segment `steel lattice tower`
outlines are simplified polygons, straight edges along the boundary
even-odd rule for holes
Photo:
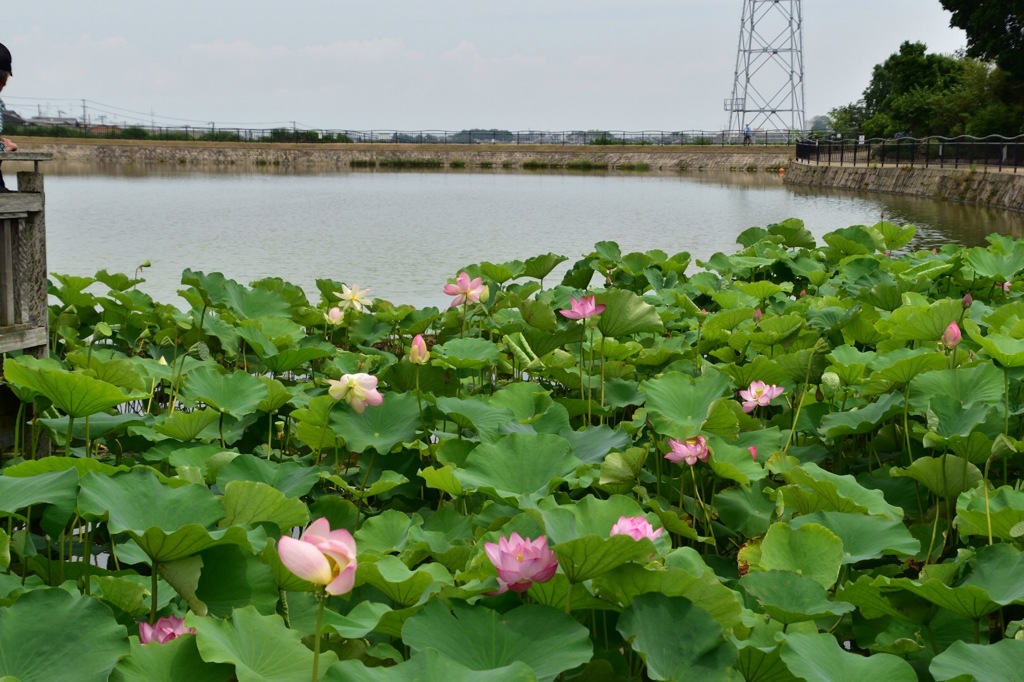
[[[805,127],[802,13],[800,0],[744,0],[744,9],[742,17],[732,98],[725,100],[725,110],[730,112],[729,131],[743,131],[747,125],[756,130],[801,130]]]

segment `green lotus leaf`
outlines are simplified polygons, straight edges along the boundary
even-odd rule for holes
[[[888,682],[916,682],[918,678],[911,665],[898,656],[881,653],[866,657],[845,651],[834,636],[827,634],[786,634],[780,656],[793,674],[802,679],[818,682],[862,682],[866,680],[884,680]]]
[[[844,412],[836,412],[825,415],[821,420],[819,430],[827,440],[833,440],[840,437],[855,434],[876,432],[881,423],[902,412],[903,406],[903,396],[899,393],[890,393],[882,396],[876,401],[860,409],[855,409]]]
[[[522,316],[524,322],[535,329],[546,332],[554,332],[558,327],[558,322],[554,311],[549,304],[533,299],[527,299],[519,302],[518,309]]]
[[[141,645],[136,637],[131,639],[131,648],[129,656],[120,660],[110,676],[110,682],[179,682],[185,678],[190,682],[230,682],[235,676],[233,667],[229,665],[205,662],[200,656],[194,636],[180,636],[163,644]]]
[[[523,275],[532,278],[542,280],[549,275],[554,268],[561,263],[568,259],[564,256],[551,253],[546,254],[534,256],[525,260]]]
[[[7,515],[14,515],[20,510],[36,505],[52,505],[61,510],[60,516],[66,521],[74,510],[78,495],[79,474],[73,467],[61,471],[45,472],[34,475],[16,477],[8,475],[0,476],[0,513]]]
[[[465,466],[456,470],[455,474],[464,488],[474,488],[485,492],[489,491],[501,498],[513,501],[521,497],[540,497],[546,495],[562,481],[574,473],[583,463],[573,455],[569,442],[558,436],[550,434],[523,434],[513,433],[493,443],[483,443],[474,448],[465,461]]]
[[[1004,374],[991,364],[986,363],[952,370],[941,370],[918,375],[913,378],[910,385],[910,405],[923,413],[926,408],[934,396],[944,396],[957,399],[960,404],[967,407],[979,404],[989,406],[1001,405],[1004,399]]]
[[[716,408],[716,403],[730,388],[729,378],[724,374],[715,372],[696,379],[679,373],[671,372],[642,384],[641,389],[647,396],[646,405],[652,422],[659,433],[679,439],[694,437],[703,429],[729,438],[738,428],[735,416],[730,410],[727,414]]]
[[[192,402],[201,402],[222,413],[227,413],[240,419],[255,411],[260,402],[268,398],[268,389],[258,378],[244,372],[222,373],[217,367],[203,366],[193,370],[187,375],[182,392],[183,397]]]
[[[0,530],[0,569],[6,571],[9,569],[11,561],[10,548],[10,538],[8,534],[5,530]]]
[[[202,567],[195,593],[196,598],[201,600],[211,616],[228,618],[234,610],[251,606],[264,615],[271,615],[275,612],[280,596],[273,569],[240,545],[222,545],[208,548],[201,553]]]
[[[239,454],[221,467],[216,475],[217,487],[224,491],[231,481],[253,481],[267,484],[280,491],[289,497],[296,498],[306,495],[320,479],[320,471],[296,462],[286,461],[280,463],[264,460],[248,454]]]
[[[714,504],[719,517],[726,526],[748,538],[752,538],[766,533],[774,517],[775,504],[758,486],[734,486],[716,494]]]
[[[946,329],[952,321],[959,320],[964,311],[960,300],[944,299],[925,306],[904,306],[893,311],[889,319],[878,324],[880,331],[888,333],[893,341],[915,341],[931,344],[939,343]]]
[[[971,571],[962,582],[962,586],[972,585],[984,589],[992,600],[1001,605],[1018,604],[1024,603],[1024,555],[1010,544],[998,544],[980,548],[976,556],[970,561]]]
[[[261,412],[268,414],[272,414],[277,412],[293,398],[294,394],[282,383],[278,380],[267,376],[259,376],[258,378],[264,383],[268,391],[267,398],[259,403],[256,409]]]
[[[732,378],[734,385],[744,390],[754,381],[762,381],[770,385],[779,385],[786,381],[788,377],[773,361],[763,355],[757,355],[751,361],[744,364],[730,364],[722,368]]]
[[[296,438],[316,452],[337,447],[340,439],[335,435],[335,427],[337,416],[342,410],[336,408],[338,402],[328,395],[323,395],[312,398],[306,407],[294,410],[291,415],[296,423],[295,434]]]
[[[611,451],[625,449],[630,443],[629,435],[621,430],[614,430],[605,424],[586,428],[581,431],[575,431],[567,428],[559,430],[556,434],[569,441],[574,455],[583,462],[591,464],[599,464]]]
[[[222,527],[234,525],[253,525],[265,522],[272,523],[278,526],[282,532],[297,526],[304,526],[310,521],[307,506],[299,499],[287,497],[284,493],[265,483],[235,480],[227,483],[222,499],[226,512],[226,517],[219,522]]]
[[[938,681],[969,679],[975,682],[1004,682],[1015,679],[1020,676],[1021,662],[1024,658],[1024,640],[1005,639],[994,644],[980,645],[957,641],[933,659],[928,668],[929,673]]]
[[[822,618],[839,616],[854,610],[854,605],[843,602],[834,602],[828,599],[825,589],[818,582],[787,570],[754,571],[741,578],[740,585],[745,592],[755,598],[768,615],[786,625]]]
[[[156,432],[182,442],[187,442],[195,440],[203,430],[215,423],[219,417],[219,413],[214,408],[207,408],[188,412],[178,410],[160,415],[153,427]]]
[[[593,655],[589,632],[571,617],[552,608],[536,605],[523,605],[502,614],[480,606],[473,607],[455,602],[450,610],[441,602],[431,602],[406,622],[402,629],[402,638],[415,654],[431,649],[473,670],[486,671],[506,667],[519,660],[528,665],[541,682],[551,682],[561,673],[587,663]]]
[[[979,345],[987,354],[1002,367],[1011,368],[1024,367],[1024,340],[1015,338],[999,333],[982,334],[980,326],[969,317],[963,320],[963,327],[970,339]]]
[[[789,571],[811,579],[818,583],[825,589],[830,589],[836,581],[843,561],[843,544],[840,538],[826,527],[811,522],[795,528],[787,523],[775,523],[769,529],[760,546],[760,562],[758,567],[762,570],[776,570]]]
[[[706,570],[699,576],[683,569],[670,567],[666,570],[649,570],[635,563],[627,563],[593,581],[600,597],[626,608],[642,594],[656,593],[671,597],[683,597],[710,614],[724,630],[730,631],[742,628],[743,603],[739,594],[723,585],[713,571]]]
[[[77,418],[84,417],[103,412],[123,403],[146,397],[145,393],[128,393],[113,385],[84,374],[52,369],[41,367],[35,368],[11,358],[4,358],[3,368],[5,380],[9,383],[33,390],[46,397],[58,408],[70,417]]]
[[[301,643],[300,633],[287,628],[281,616],[260,614],[251,606],[233,610],[230,618],[225,620],[199,617],[191,614],[186,617],[186,625],[196,629],[196,642],[201,656],[206,662],[232,664],[239,682],[309,682],[314,653]],[[330,650],[321,652],[320,669],[324,671],[337,661],[337,656]]]
[[[207,487],[189,484],[175,487],[161,483],[152,470],[140,467],[126,473],[108,476],[90,472],[81,478],[78,505],[80,515],[91,520],[107,520],[112,534],[127,531],[145,532],[148,528],[170,532],[188,526],[210,527],[225,516],[224,506]]]
[[[360,555],[381,555],[396,553],[401,553],[406,548],[409,533],[412,528],[421,526],[423,522],[419,515],[410,515],[393,510],[386,510],[381,513],[368,519],[359,527],[354,536],[359,548]]]
[[[242,527],[234,526],[220,530],[211,531],[197,524],[189,524],[171,531],[165,531],[158,527],[152,527],[143,532],[128,530],[128,534],[153,562],[163,563],[171,562],[191,556],[211,547],[227,544],[238,545],[253,549],[253,540]],[[266,536],[261,532],[256,532],[256,538],[266,541]]]
[[[686,598],[653,593],[638,596],[620,616],[616,627],[619,632],[644,659],[649,677],[655,680],[673,680],[696,679],[711,681],[729,681],[735,679],[733,668],[737,660],[737,650],[733,644],[724,638],[721,626],[705,611]],[[684,621],[687,625],[687,637],[679,637],[676,626]]]
[[[409,607],[422,604],[443,587],[453,585],[455,581],[445,567],[438,563],[428,563],[418,566],[415,570],[411,570],[397,557],[389,555],[381,558],[377,561],[362,561],[357,565],[356,586],[367,584],[372,586],[401,607]]]
[[[983,484],[979,484],[976,488],[961,494],[956,503],[957,513],[954,524],[961,536],[977,536],[988,537],[990,528],[993,537],[1001,539],[1006,542],[1016,542],[1020,536],[1014,534],[1014,528],[1024,521],[1024,491],[1017,491],[1007,486],[1003,486],[989,493],[987,501],[983,492]]]
[[[624,495],[614,495],[606,499],[599,499],[592,495],[588,495],[580,500],[568,504],[556,505],[554,498],[546,498],[539,502],[536,509],[531,509],[528,513],[539,521],[550,541],[557,544],[590,535],[595,535],[605,538],[609,537],[611,529],[622,516],[643,516],[644,512],[636,500]]]
[[[445,364],[453,368],[475,370],[487,368],[497,364],[500,358],[498,346],[489,340],[477,337],[469,338],[454,339],[433,347],[431,353]]]
[[[886,250],[896,250],[901,249],[911,242],[916,233],[917,229],[914,225],[905,225],[901,226],[887,221],[882,221],[875,225],[873,229],[877,230],[882,236]]]
[[[148,616],[151,606],[149,601],[148,578],[136,575],[128,577],[102,576],[93,575],[89,577],[93,595],[110,605],[134,618]]]
[[[929,491],[941,498],[951,498],[973,488],[982,478],[982,473],[976,466],[961,458],[951,455],[944,455],[937,457],[920,457],[907,468],[891,468],[889,474],[894,477],[909,477],[924,485]]]
[[[324,678],[324,682],[407,682],[411,680],[445,680],[445,682],[536,682],[537,678],[532,669],[524,663],[517,661],[503,667],[484,671],[472,669],[446,657],[434,649],[426,649],[401,663],[390,667],[366,667],[362,662],[355,660],[343,661],[331,667]]]
[[[896,350],[876,357],[869,366],[876,371],[871,374],[870,379],[888,381],[898,384],[907,384],[917,376],[932,371],[944,369],[947,363],[947,359],[943,353],[926,348]]]
[[[424,479],[425,485],[429,488],[439,490],[447,494],[453,498],[462,496],[463,490],[462,486],[455,474],[455,468],[450,466],[445,466],[438,468],[427,468],[418,470],[417,475]]]
[[[109,608],[96,599],[70,594],[62,589],[38,589],[24,594],[12,604],[0,610],[0,677],[8,676],[21,682],[53,682],[57,680],[74,680],[78,682],[103,682],[108,679],[119,659],[128,654],[129,644],[125,627],[116,621]]]
[[[966,262],[982,277],[991,278],[1001,281],[1012,281],[1017,273],[1024,269],[1024,242],[1015,241],[1010,246],[1009,252],[992,246],[987,248],[977,247],[969,249],[966,254]]]
[[[293,371],[307,364],[312,360],[331,357],[335,354],[336,350],[331,344],[324,342],[319,342],[314,345],[309,345],[298,348],[292,347],[286,348],[275,353],[261,358],[269,370],[276,375]]]
[[[845,256],[851,255],[872,254],[878,249],[879,244],[868,228],[864,226],[852,226],[833,231],[823,235],[822,239],[833,249]],[[881,235],[878,240],[881,241]]]
[[[878,559],[885,555],[895,554],[915,557],[921,550],[921,544],[901,522],[862,514],[819,511],[793,518],[789,523],[795,529],[809,523],[819,524],[827,528],[840,538],[843,544],[843,564],[853,564],[861,561]]]
[[[580,583],[604,574],[625,563],[646,561],[655,553],[654,543],[645,538],[638,541],[627,535],[605,536],[589,535],[556,544],[553,549],[560,566],[571,583]]]
[[[932,397],[929,403],[928,415],[928,428],[930,433],[939,438],[945,440],[957,438],[967,438],[976,429],[985,424],[989,417],[995,414],[994,409],[986,405],[978,404],[965,405],[956,395],[939,394]]]
[[[461,426],[471,428],[476,431],[482,441],[487,442],[492,442],[500,438],[500,428],[515,421],[514,413],[506,407],[493,407],[480,399],[472,398],[437,398],[435,406]]]
[[[664,331],[664,326],[655,308],[644,301],[640,296],[626,289],[611,289],[596,295],[596,303],[605,305],[606,309],[598,317],[597,327],[603,336],[616,338],[645,333],[660,333]]]
[[[807,501],[807,497],[800,498],[787,494],[795,487],[802,488],[809,494],[813,504],[813,508],[801,505],[797,508],[804,514],[816,511],[828,511],[862,513],[881,517],[889,520],[902,522],[905,513],[901,508],[888,503],[881,490],[870,490],[861,485],[852,475],[838,475],[828,471],[811,462],[806,462],[800,466],[791,468],[783,472],[783,477],[792,485],[780,489],[787,504],[798,499]]]
[[[133,363],[127,359],[115,357],[111,354],[105,354],[95,351],[91,354],[80,351],[68,354],[66,361],[77,368],[87,370],[90,375],[97,379],[129,391],[144,393],[149,391],[152,387],[149,381],[146,381]]]
[[[421,420],[417,399],[414,395],[407,393],[389,393],[380,406],[367,406],[363,413],[346,410],[338,410],[332,421],[336,434],[344,439],[348,450],[355,452],[365,452],[371,448],[382,454],[387,454],[398,444],[413,439]]]
[[[965,617],[977,620],[999,609],[1001,605],[993,601],[986,589],[974,585],[950,586],[935,578],[921,582],[905,578],[892,579],[881,577],[875,579],[874,584],[887,588],[898,588],[914,594],[931,603]]]
[[[357,485],[353,485],[340,476],[325,474],[323,478],[334,484],[351,499],[360,500],[378,496],[408,482],[408,478],[394,471],[384,470],[376,480],[368,484],[367,488],[362,488]]]

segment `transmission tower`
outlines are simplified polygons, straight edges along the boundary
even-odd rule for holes
[[[729,131],[742,131],[748,126],[756,130],[801,130],[805,127],[801,0],[744,0],[732,98],[725,99],[725,110],[730,112]]]

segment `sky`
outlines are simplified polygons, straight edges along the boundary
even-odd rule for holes
[[[294,125],[316,129],[451,130],[493,128],[516,130],[717,130],[729,124],[722,102],[732,94],[744,0],[526,0],[498,3],[485,0],[180,0],[102,0],[36,0],[5,4],[0,41],[12,50],[14,75],[2,94],[7,106],[26,117],[37,114],[82,117],[83,105],[91,122],[116,121],[178,125],[267,128]],[[894,53],[905,40],[925,42],[931,52],[950,53],[965,46],[964,33],[949,27],[949,15],[936,0],[807,0],[802,2],[806,113],[809,118],[858,99],[870,80],[872,68]]]

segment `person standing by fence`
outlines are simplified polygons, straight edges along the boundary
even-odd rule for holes
[[[748,146],[752,144],[752,130],[750,125],[748,124],[745,129],[744,134],[743,142],[744,146]]]
[[[0,43],[0,92],[5,87],[9,78],[13,76],[12,67],[12,57],[10,52],[6,46]],[[18,145],[11,140],[3,136],[3,119],[6,109],[2,100],[0,98],[0,151],[5,152],[9,152],[17,151]],[[11,192],[6,186],[0,171],[0,193]]]

